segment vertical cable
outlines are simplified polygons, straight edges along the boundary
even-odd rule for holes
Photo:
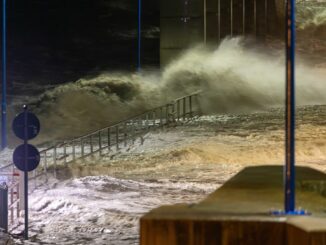
[[[243,16],[243,24],[242,22],[243,26],[243,35],[245,35],[245,31],[246,21],[245,16],[246,18],[246,8],[245,10],[246,6],[245,0],[243,0],[243,14],[242,12]]]
[[[233,37],[233,0],[230,0],[230,36]]]
[[[254,0],[254,35],[257,36],[257,0]]]
[[[207,14],[206,10],[207,6],[206,4],[206,0],[204,0],[204,44],[206,44],[207,40]]]
[[[218,42],[220,42],[221,36],[221,3],[220,1],[222,0],[218,0]]]
[[[138,56],[137,59],[137,70],[140,71],[141,69],[141,23],[142,25],[141,21],[141,17],[142,11],[141,13],[142,5],[142,0],[138,0],[138,46],[137,53],[138,51],[137,56]]]
[[[2,135],[1,140],[1,148],[4,149],[7,145],[7,139],[6,110],[7,105],[6,102],[7,79],[7,73],[6,61],[7,63],[6,57],[7,53],[6,52],[6,40],[7,42],[6,31],[6,0],[3,0],[3,12],[2,17],[3,15],[2,38],[2,108],[1,106],[2,112],[2,118],[1,131]]]

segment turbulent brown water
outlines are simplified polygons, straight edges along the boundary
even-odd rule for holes
[[[30,226],[31,244],[121,244],[125,245],[138,244],[139,238],[139,218],[145,213],[158,206],[179,203],[191,203],[198,202],[243,168],[247,166],[272,164],[280,165],[284,163],[284,111],[280,109],[273,109],[262,112],[237,114],[221,114],[201,117],[186,124],[146,134],[142,145],[139,141],[118,153],[100,158],[95,157],[74,163],[58,173],[58,180],[52,180],[49,185],[39,189],[31,195]],[[296,161],[297,165],[305,165],[326,173],[326,106],[314,106],[298,107],[297,130],[297,146]]]

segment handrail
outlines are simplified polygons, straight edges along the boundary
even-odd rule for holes
[[[111,125],[91,132],[73,139],[61,142],[40,151],[41,161],[40,168],[33,171],[33,176],[29,177],[34,180],[36,188],[36,178],[45,174],[46,182],[48,178],[48,171],[47,171],[49,164],[48,160],[52,158],[52,164],[54,168],[54,176],[56,176],[56,167],[60,160],[63,160],[65,165],[69,162],[92,155],[99,152],[101,155],[104,150],[111,151],[114,145],[117,151],[120,149],[120,144],[127,145],[130,140],[134,143],[137,137],[141,136],[150,130],[170,124],[172,121],[177,122],[186,121],[199,113],[200,110],[198,100],[194,101],[194,98],[198,96],[202,91],[197,91],[186,96],[175,99],[164,105],[156,107],[126,119],[116,122]],[[0,168],[0,171],[13,166],[13,164],[9,164]],[[97,142],[97,144],[92,143],[95,138]],[[68,147],[73,149],[68,152]],[[105,132],[106,136],[101,134]],[[42,171],[41,173],[37,173],[37,171]]]
[[[202,92],[200,90],[195,92],[194,92],[186,96],[180,97],[171,101],[171,102],[161,106],[156,107],[152,109],[147,110],[139,114],[133,116],[129,118],[121,120],[112,124],[112,125],[93,131],[78,137],[71,140],[69,142],[79,140],[83,138],[88,137],[99,132],[100,131],[119,125],[127,121],[129,121],[135,119],[148,113],[153,111],[154,110],[162,108],[171,103],[174,103],[185,98],[187,98],[193,96],[198,95]],[[39,152],[41,153],[46,152],[44,151],[50,150],[56,147],[57,146],[61,146],[66,143],[64,139],[63,142],[57,144],[41,151]]]
[[[128,144],[135,143],[137,137],[141,137],[141,143],[143,143],[143,135],[148,132],[172,123],[184,122],[190,119],[194,116],[200,114],[199,100],[193,100],[202,92],[198,91],[191,94],[174,100],[162,106],[156,107],[124,120],[122,120],[111,125],[91,132],[68,141],[64,141],[46,149],[40,151],[40,166],[29,175],[29,180],[33,182],[35,190],[40,177],[44,176],[44,182],[48,181],[48,174],[49,159],[52,159],[54,177],[56,177],[57,166],[61,160],[66,165],[70,162],[93,155],[96,153],[102,154],[105,150],[109,153],[115,148],[117,152],[121,145],[126,148]],[[6,178],[12,182],[7,184],[10,196],[10,203],[8,203],[8,209],[10,212],[10,223],[13,224],[17,217],[19,217],[20,208],[19,193],[19,182],[17,178],[17,173],[15,173],[15,168],[13,164],[8,164],[0,168],[0,174],[10,176],[7,168],[11,168],[12,174],[12,178]],[[96,143],[93,143],[94,139],[96,139]]]

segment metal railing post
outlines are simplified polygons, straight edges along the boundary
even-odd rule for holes
[[[13,188],[10,188],[10,221],[12,225],[14,221],[14,208],[12,204],[14,203],[14,192]]]
[[[73,138],[72,143],[72,147],[73,161],[77,160],[76,159],[76,152],[75,145],[75,141]]]
[[[98,140],[99,146],[99,155],[103,154],[102,153],[102,142],[101,129],[98,133],[98,137],[99,141]]]
[[[128,146],[127,145],[127,124],[125,121],[124,126],[124,147]]]
[[[66,151],[66,142],[63,142],[63,147],[64,161],[66,167],[67,165],[67,163],[66,154],[67,156]]]
[[[0,222],[0,228],[2,228],[6,233],[8,230],[8,188],[5,182],[4,184],[0,184]]]
[[[16,217],[19,218],[20,214],[20,210],[19,203],[20,205],[19,198],[19,181],[16,185],[16,195],[17,199],[15,200],[17,200],[16,205]]]
[[[48,178],[47,169],[48,168],[47,165],[47,151],[45,151],[44,154],[44,172],[46,180],[46,182],[48,182]]]
[[[53,150],[54,150],[53,156],[54,166],[54,176],[56,179],[56,161],[57,155],[56,157],[57,153],[57,150],[55,145]]]
[[[111,128],[110,126],[107,130],[107,134],[108,146],[108,151],[110,151],[111,145]]]
[[[149,115],[150,114],[146,113],[145,126],[146,124],[146,130],[149,131]]]
[[[189,116],[192,117],[193,116],[192,105],[192,96],[193,95],[189,96]]]
[[[183,100],[183,121],[185,121],[186,117],[186,97],[184,97]]]
[[[246,32],[246,28],[245,30],[246,26],[246,3],[245,1],[247,0],[243,0],[243,4],[242,8],[243,6],[242,18],[243,16],[242,21],[242,26],[243,30],[242,31],[244,36]]]
[[[116,129],[116,149],[118,152],[119,148],[119,127],[117,124]]]
[[[90,143],[90,149],[92,155],[93,153],[93,136],[92,133],[89,137]]]
[[[84,142],[83,138],[80,139],[81,143],[81,157],[84,157]]]
[[[177,100],[177,120],[179,123],[180,119],[180,100]]]

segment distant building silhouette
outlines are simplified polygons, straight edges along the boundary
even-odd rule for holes
[[[161,33],[160,44],[160,59],[162,67],[166,64],[174,57],[187,48],[199,43],[218,44],[222,38],[242,35],[251,36],[259,38],[263,38],[267,35],[272,36],[279,36],[283,35],[284,25],[284,16],[285,0],[160,0],[160,9],[161,13],[160,20]]]

